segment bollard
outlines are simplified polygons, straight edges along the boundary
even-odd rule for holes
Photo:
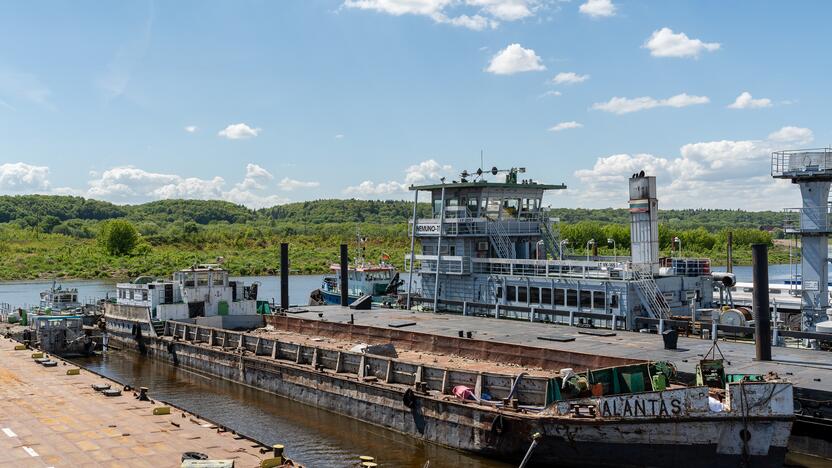
[[[139,391],[138,400],[141,401],[149,401],[149,398],[147,394],[149,388],[145,387],[140,387]]]
[[[662,334],[664,330],[664,319],[660,318],[659,320],[658,331],[659,334]]]
[[[752,310],[755,321],[755,337],[756,359],[760,361],[771,361],[771,331],[768,282],[768,246],[764,244],[752,244],[752,267],[753,279]]]
[[[348,286],[348,275],[349,271],[348,260],[348,248],[347,244],[341,244],[340,249],[340,306],[345,307],[349,306]]]
[[[273,456],[276,458],[282,458],[285,448],[285,446],[281,444],[276,444],[272,446],[273,450]]]
[[[163,407],[157,407],[153,408],[152,413],[154,415],[170,415],[171,413],[171,408],[166,406],[161,406]]]
[[[280,283],[281,289],[280,293],[281,301],[281,308],[284,312],[289,309],[289,262],[288,243],[280,243]]]

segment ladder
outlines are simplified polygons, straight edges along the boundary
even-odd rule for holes
[[[651,273],[647,271],[633,270],[634,285],[642,303],[653,318],[662,319],[668,319],[670,315],[670,308],[658,287]]]
[[[560,249],[561,247],[557,236],[548,218],[544,218],[540,223],[540,230],[546,252],[555,260],[560,259],[561,255]]]
[[[514,246],[501,222],[495,221],[487,224],[487,228],[489,239],[499,258],[510,259],[515,257],[515,253]]]

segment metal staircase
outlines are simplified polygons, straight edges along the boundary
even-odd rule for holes
[[[550,255],[552,259],[559,259],[561,256],[560,248],[561,248],[558,237],[548,217],[540,221],[540,230],[542,239],[544,242],[545,251]]]
[[[642,303],[653,318],[664,319],[669,319],[671,310],[658,287],[651,273],[647,271],[633,270],[633,277],[634,281],[633,283]]]
[[[151,323],[156,336],[162,336],[164,333],[165,326],[165,322],[164,321],[156,320],[152,320]]]
[[[494,248],[499,258],[510,259],[515,257],[515,252],[514,245],[507,233],[504,226],[498,221],[487,223],[487,229],[490,242]]]

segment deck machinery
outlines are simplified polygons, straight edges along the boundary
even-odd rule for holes
[[[775,178],[788,179],[800,186],[803,207],[785,210],[790,216],[786,219],[785,233],[799,236],[801,251],[801,274],[800,289],[802,308],[801,327],[802,331],[832,331],[832,311],[829,307],[828,274],[829,253],[828,238],[832,228],[830,221],[830,205],[829,196],[832,183],[832,148],[780,151],[772,153],[771,164],[771,175]]]
[[[414,192],[414,203],[418,204],[418,192],[431,193],[431,217],[417,219],[415,208],[410,227],[412,250],[405,258],[405,271],[414,280],[408,281],[407,302],[410,307],[411,295],[418,295],[422,304],[435,310],[460,311],[470,314],[553,322],[573,312],[590,312],[593,325],[637,329],[637,317],[664,319],[673,316],[690,316],[692,310],[714,308],[714,282],[707,259],[659,258],[656,185],[655,178],[639,173],[629,178],[631,223],[632,257],[602,257],[595,255],[566,255],[566,240],[559,237],[556,221],[542,205],[546,191],[563,190],[567,186],[543,184],[533,180],[517,180],[525,172],[521,167],[503,171],[495,168],[488,172],[495,176],[504,172],[505,180],[500,182],[486,181],[482,169],[473,174],[463,173],[459,181],[410,187]],[[422,253],[416,253],[418,240]]]

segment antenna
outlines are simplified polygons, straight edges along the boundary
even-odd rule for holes
[[[482,168],[483,166],[483,151],[481,148],[481,156],[480,160],[481,159],[479,167]]]

